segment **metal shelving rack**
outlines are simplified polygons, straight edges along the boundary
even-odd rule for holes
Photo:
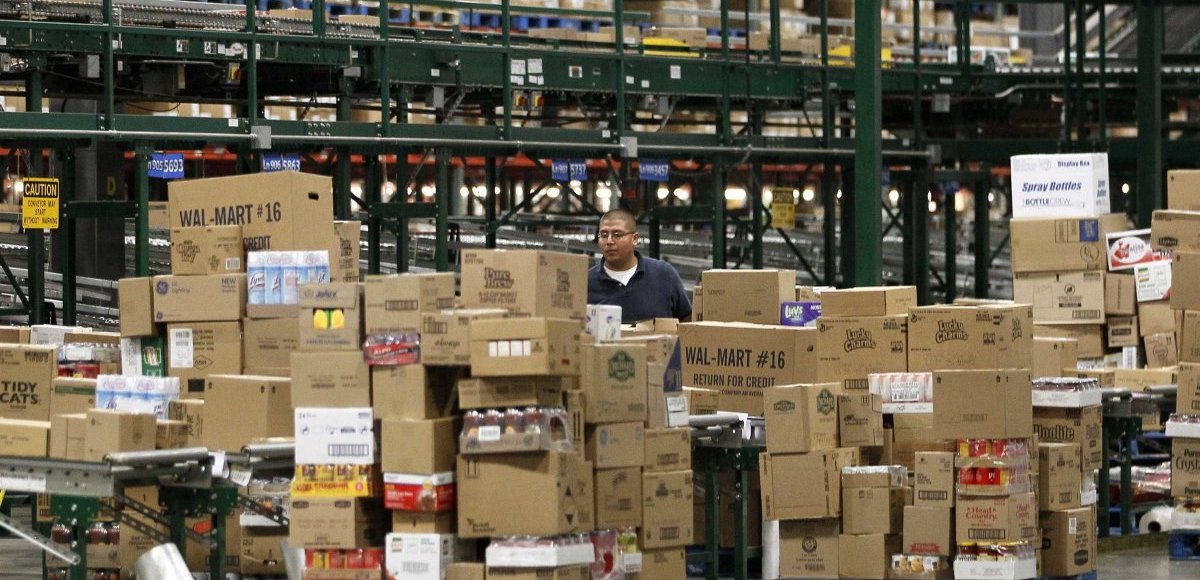
[[[452,213],[451,165],[457,157],[482,158],[485,171],[485,245],[494,246],[503,226],[523,223],[534,189],[523,206],[498,208],[502,163],[509,156],[601,159],[621,203],[641,205],[653,239],[661,227],[685,221],[711,230],[711,265],[726,266],[731,225],[750,247],[749,266],[761,266],[768,211],[757,192],[765,182],[764,165],[805,165],[805,175],[818,175],[825,214],[821,282],[848,285],[877,285],[883,278],[882,233],[898,224],[904,241],[902,282],[918,285],[923,303],[931,300],[927,208],[922,193],[941,179],[973,178],[979,208],[996,181],[988,165],[1002,167],[1013,153],[1107,149],[1115,167],[1136,167],[1135,213],[1141,226],[1162,202],[1163,165],[1192,163],[1189,139],[1167,140],[1164,134],[1163,97],[1183,98],[1200,87],[1192,67],[1175,56],[1165,69],[1161,37],[1165,0],[1060,1],[1076,27],[1065,26],[1061,67],[1045,69],[923,62],[920,42],[912,50],[912,62],[882,62],[878,2],[856,0],[854,65],[830,59],[827,26],[819,25],[822,55],[805,57],[780,51],[778,1],[760,2],[772,25],[766,51],[733,50],[728,2],[721,3],[719,38],[705,49],[655,50],[626,44],[623,27],[614,27],[614,42],[601,46],[513,35],[511,17],[526,12],[634,23],[647,15],[624,11],[618,0],[612,13],[437,1],[424,3],[452,9],[500,12],[500,30],[432,29],[392,25],[388,0],[377,5],[378,22],[357,20],[299,22],[261,13],[253,0],[242,6],[167,0],[105,0],[98,4],[0,0],[0,35],[5,39],[0,74],[21,82],[29,112],[0,112],[0,144],[30,151],[30,175],[45,174],[44,158],[53,160],[63,184],[65,220],[56,235],[69,248],[79,220],[125,218],[136,223],[134,272],[149,273],[148,161],[157,149],[197,149],[218,145],[236,153],[238,170],[252,172],[265,152],[326,153],[335,188],[335,214],[342,219],[358,217],[367,224],[368,271],[380,269],[380,247],[387,232],[406,234],[409,220],[430,220],[434,227],[433,267],[448,270],[453,224],[475,221]],[[147,86],[137,75],[157,68],[180,71],[204,67],[221,77],[176,98],[236,104],[234,119],[151,117],[119,113],[118,104]],[[74,200],[71,162],[78,148],[97,142],[117,143],[132,153],[132,192],[128,201]],[[969,104],[982,96],[995,108],[998,95],[1062,95],[1062,126],[1051,134],[1026,131],[1014,137],[976,132],[991,110]],[[663,158],[703,168],[690,204],[662,208],[633,175],[639,158]],[[715,134],[686,134],[636,130],[635,113],[656,100],[715,113]],[[1116,70],[1105,60],[1105,6],[1135,4],[1139,45],[1137,66]],[[559,109],[588,101],[588,129],[524,126],[518,93],[533,86]],[[338,122],[265,120],[259,109],[274,96],[332,97]],[[418,170],[407,163],[384,167],[381,155],[407,159],[411,153],[431,160],[437,190],[432,204],[402,194],[385,203],[381,187],[391,175],[402,185]],[[819,106],[821,133],[815,137],[775,137],[762,134],[767,113],[784,110],[805,111]],[[975,217],[975,295],[989,292],[988,266],[999,252],[988,235],[987,210]],[[95,100],[98,113],[41,113],[48,86]],[[76,320],[74,264],[69,251],[62,258],[63,322]],[[735,173],[748,183],[749,208],[737,214],[725,210],[724,186]],[[43,322],[44,280],[40,267],[29,270],[29,320]],[[903,195],[886,226],[882,223],[881,175],[886,168]],[[1111,138],[1121,104],[1136,102],[1138,138]],[[955,1],[958,53],[970,52],[970,1]],[[1083,42],[1085,17],[1098,9],[1101,21],[1099,58],[1090,59]],[[404,113],[419,101],[437,103],[438,124],[404,123]],[[948,95],[961,102],[951,120],[934,119],[927,108],[934,95]],[[344,121],[364,101],[379,102],[380,122]],[[452,124],[462,105],[478,106],[487,121],[482,126]],[[352,155],[362,155],[366,181],[361,197],[351,195]],[[28,236],[29,263],[42,263],[45,254],[43,236]],[[957,277],[948,256],[944,281],[945,298],[954,298]],[[64,87],[61,70],[78,66],[90,77]],[[399,269],[407,268],[408,235],[397,236]],[[944,203],[947,231],[957,219],[951,203]],[[913,11],[913,38],[928,25]],[[829,23],[827,3],[822,0],[818,23]],[[1044,3],[1039,0],[1007,0],[1001,4]],[[323,14],[325,2],[317,0],[311,10]],[[839,182],[846,199],[836,200]]]

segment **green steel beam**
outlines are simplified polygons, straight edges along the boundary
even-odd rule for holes
[[[925,305],[931,303],[930,286],[928,207],[929,179],[929,164],[919,161],[914,168],[912,189],[904,201],[910,208],[909,217],[912,221],[911,230],[911,240],[906,244],[914,249],[911,266],[913,273],[912,284],[916,285],[918,304]]]
[[[134,147],[135,160],[134,181],[134,193],[138,210],[136,219],[135,238],[135,276],[142,277],[150,275],[149,258],[149,184],[148,167],[151,148],[143,143],[136,143]]]
[[[721,269],[726,267],[726,226],[725,203],[725,171],[722,164],[724,160],[713,160],[712,181],[711,185],[712,199],[712,260],[713,268]]]
[[[880,199],[882,160],[881,132],[882,128],[881,70],[881,20],[877,2],[870,0],[855,0],[855,129],[854,186],[848,202],[854,206],[854,255],[851,269],[847,273],[847,285],[856,287],[880,285],[882,278],[881,203]]]
[[[945,275],[944,284],[945,296],[944,303],[951,304],[957,297],[957,214],[955,210],[953,197],[946,194],[946,188],[942,183],[942,207],[944,218],[944,243]]]
[[[451,182],[449,174],[450,154],[447,150],[437,150],[435,163],[436,177],[437,213],[435,219],[435,254],[434,258],[436,271],[441,272],[450,270],[448,251],[449,236],[448,215],[451,197],[457,193],[452,191]]]
[[[990,278],[991,252],[989,207],[988,196],[990,185],[990,174],[976,183],[973,188],[974,216],[973,224],[974,232],[974,272],[975,288],[974,297],[979,298],[988,298],[990,291]]]
[[[29,305],[29,324],[44,324],[45,272],[44,266],[45,260],[44,248],[45,240],[45,231],[41,229],[27,229],[26,234],[28,251],[27,270]],[[40,68],[34,68],[29,74],[26,87],[27,91],[26,107],[28,111],[40,112],[42,108],[43,92],[42,72]],[[33,176],[44,177],[43,151],[38,148],[33,148],[28,151],[30,171]]]
[[[1136,97],[1138,158],[1136,188],[1137,225],[1144,228],[1150,226],[1153,211],[1163,206],[1163,184],[1164,180],[1162,78],[1160,70],[1162,59],[1164,28],[1164,17],[1163,6],[1154,0],[1139,0],[1136,7],[1137,29],[1138,92]]]
[[[60,171],[60,229],[56,233],[61,251],[60,255],[62,299],[62,325],[75,325],[77,316],[76,301],[75,240],[75,224],[70,214],[75,191],[74,151],[70,149],[57,150],[58,164]]]

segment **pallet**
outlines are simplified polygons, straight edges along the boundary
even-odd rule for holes
[[[1200,531],[1192,531],[1174,531],[1169,534],[1168,545],[1168,549],[1170,560],[1175,561],[1200,561]]]

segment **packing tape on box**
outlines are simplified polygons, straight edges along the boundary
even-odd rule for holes
[[[1172,516],[1174,508],[1167,506],[1157,506],[1142,516],[1139,522],[1139,531],[1144,534],[1147,533],[1170,532],[1172,528]]]
[[[780,527],[778,520],[764,520],[762,522],[762,561],[761,570],[763,579],[780,579],[780,565],[779,542]]]

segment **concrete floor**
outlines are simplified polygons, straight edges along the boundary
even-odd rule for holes
[[[1098,560],[1099,579],[1173,580],[1200,580],[1200,561],[1190,562],[1172,562],[1167,559],[1165,547],[1159,546],[1143,547],[1101,553]],[[0,538],[0,580],[34,580],[41,578],[40,555],[38,551],[22,540],[9,537]],[[29,507],[21,507],[14,510],[13,516],[20,521],[29,521]]]

